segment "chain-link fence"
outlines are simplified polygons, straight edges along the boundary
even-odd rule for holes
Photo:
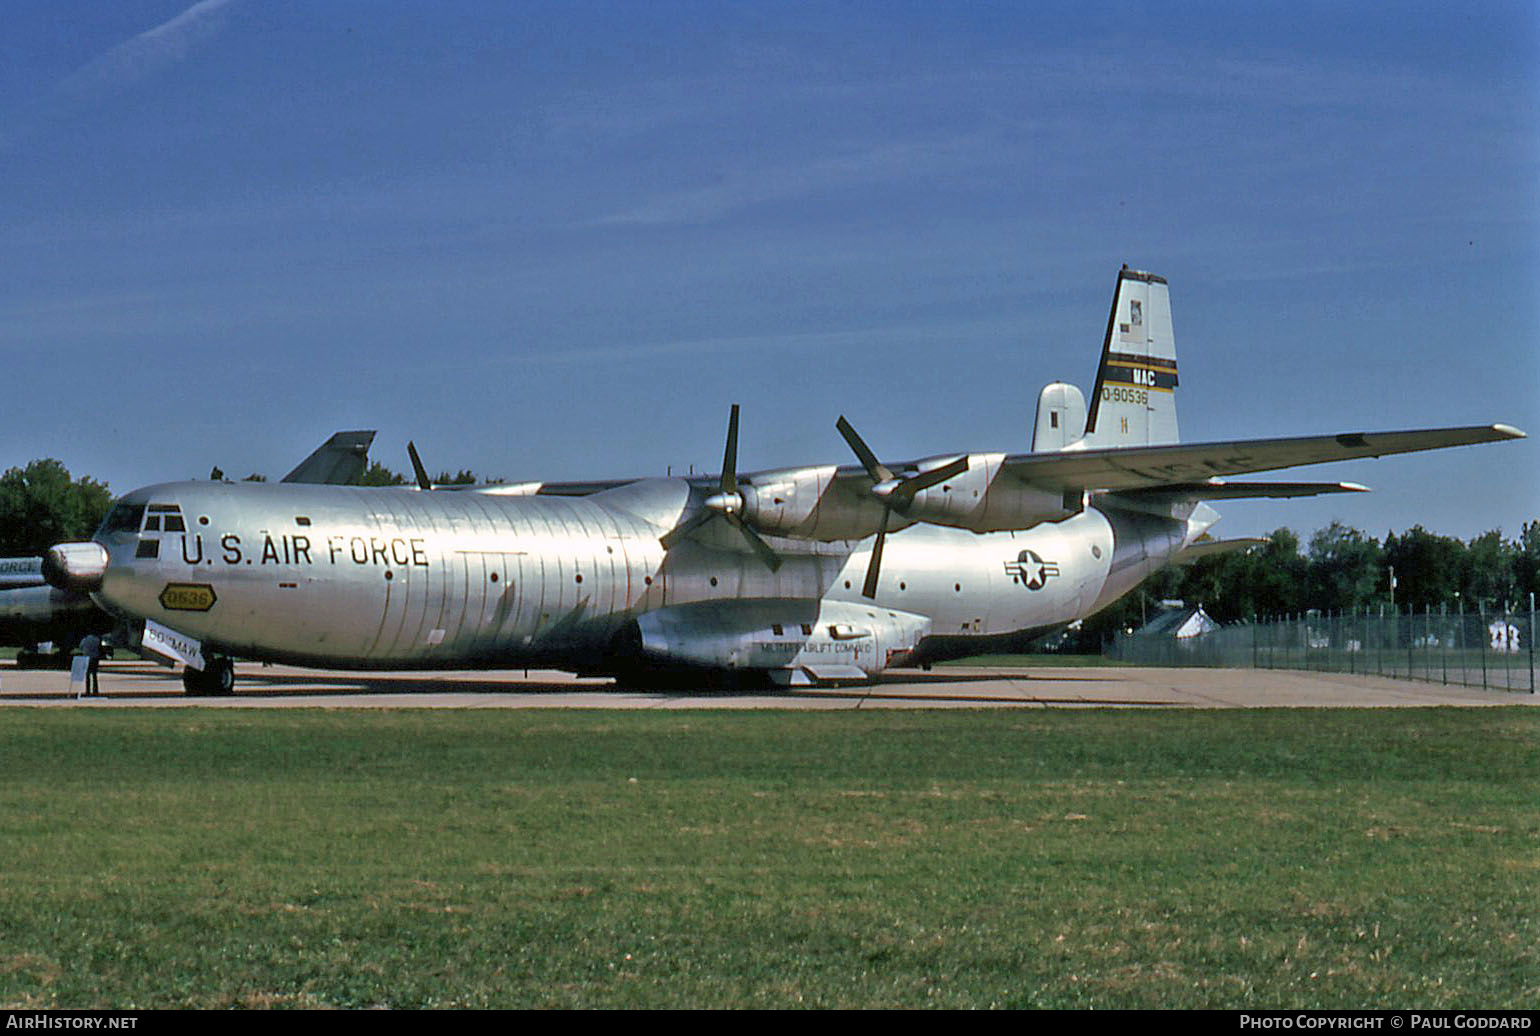
[[[1120,633],[1107,645],[1107,656],[1129,664],[1242,668],[1297,669],[1372,675],[1529,693],[1536,693],[1534,602],[1527,611],[1493,613],[1376,609],[1355,613],[1330,615],[1313,612],[1297,617],[1232,625],[1186,639]]]

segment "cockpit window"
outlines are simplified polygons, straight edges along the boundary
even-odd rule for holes
[[[186,526],[178,504],[151,504],[119,502],[110,511],[98,530],[98,535],[109,535],[119,533],[141,533],[145,535],[158,535],[163,532],[170,533],[185,532]]]
[[[185,532],[185,526],[179,505],[150,503],[148,507],[149,514],[144,523],[144,533],[175,532]]]
[[[111,509],[98,530],[97,534],[102,536],[126,532],[135,533],[139,531],[145,512],[145,505],[119,502]]]

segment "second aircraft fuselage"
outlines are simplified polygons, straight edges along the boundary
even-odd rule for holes
[[[832,602],[925,617],[933,644],[1047,628],[1090,614],[1125,593],[1180,550],[1189,535],[1186,522],[1089,508],[1069,518],[1020,531],[985,534],[918,524],[888,537],[876,599],[860,596],[872,541],[774,541],[783,563],[774,572],[725,529],[718,543],[709,531],[666,552],[658,540],[692,507],[692,486],[684,480],[656,478],[585,497],[509,496],[475,492],[192,482],[147,487],[123,497],[96,538],[112,559],[96,598],[111,611],[135,618],[150,618],[224,653],[244,658],[350,668],[459,668],[543,665],[581,670],[595,667],[618,632],[642,614],[709,601]]]

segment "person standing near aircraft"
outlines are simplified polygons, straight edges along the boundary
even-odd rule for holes
[[[103,641],[99,635],[92,633],[82,639],[78,649],[87,662],[84,694],[87,696],[99,696],[99,664],[103,649]]]

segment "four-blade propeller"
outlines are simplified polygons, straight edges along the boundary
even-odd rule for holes
[[[884,546],[891,514],[895,511],[905,514],[919,492],[944,482],[966,471],[969,466],[968,458],[964,456],[937,468],[906,478],[899,478],[880,462],[846,419],[841,415],[836,426],[873,481],[871,492],[878,498],[884,509],[861,593],[868,598],[875,598]]]
[[[660,541],[665,549],[669,549],[714,518],[721,518],[738,531],[772,572],[777,571],[782,563],[779,555],[745,521],[742,515],[744,503],[736,474],[739,404],[732,404],[728,433],[718,493],[704,499],[702,509],[663,536]]]
[[[918,493],[947,481],[968,470],[970,461],[964,456],[940,466],[908,477],[900,477],[880,462],[846,419],[841,415],[836,426],[872,480],[871,492],[882,505],[883,510],[862,590],[863,596],[875,599],[886,538],[892,513],[907,514]],[[721,519],[734,528],[772,571],[778,570],[783,562],[775,551],[744,519],[744,499],[736,473],[739,405],[734,404],[731,410],[722,470],[717,492],[707,497],[699,510],[660,538],[661,545],[668,550],[714,519]]]

